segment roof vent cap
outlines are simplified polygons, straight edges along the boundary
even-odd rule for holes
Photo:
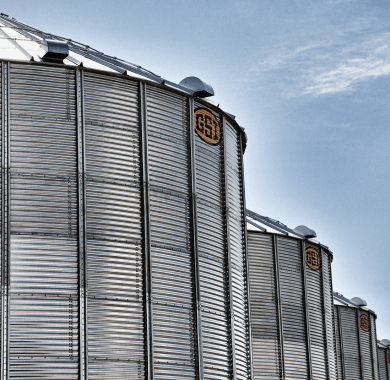
[[[214,91],[212,87],[208,84],[204,82],[200,79],[196,77],[192,76],[184,79],[178,84],[193,91],[194,91],[194,95],[198,96],[199,98],[203,98],[207,97],[214,96]]]
[[[42,57],[41,58],[50,60],[61,61],[68,57],[69,53],[69,49],[67,43],[62,41],[50,40],[43,40],[40,42],[40,46],[44,53]]]
[[[313,238],[317,237],[316,232],[308,227],[303,225],[300,225],[295,228],[294,229],[293,231],[299,234],[304,236],[306,238]]]
[[[366,301],[359,297],[355,297],[351,299],[350,298],[351,303],[352,303],[358,306],[367,306],[367,302]]]
[[[390,340],[386,339],[383,339],[379,342],[382,344],[386,346],[390,346]]]

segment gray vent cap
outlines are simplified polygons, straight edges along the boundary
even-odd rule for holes
[[[48,40],[43,40],[40,42],[40,46],[43,51],[43,55],[40,57],[44,59],[62,61],[69,56],[69,49],[67,43],[62,41]]]
[[[390,340],[386,339],[383,339],[379,342],[382,344],[386,346],[390,346]]]
[[[304,236],[306,238],[313,238],[317,237],[317,236],[315,231],[303,225],[300,225],[295,228],[294,229],[293,231],[299,234]]]
[[[367,302],[361,298],[359,297],[355,297],[350,300],[353,304],[354,304],[358,306],[367,306]]]
[[[214,91],[212,87],[198,78],[193,76],[183,79],[179,84],[180,86],[191,89],[193,92],[194,90],[194,95],[198,96],[199,98],[203,98],[207,97],[214,96]]]

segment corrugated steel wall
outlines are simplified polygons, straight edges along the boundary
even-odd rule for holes
[[[328,255],[327,256],[322,249],[321,261],[322,259],[322,275],[323,281],[324,303],[324,307],[325,315],[330,315],[332,318],[325,318],[324,322],[325,326],[326,344],[326,350],[328,361],[329,379],[337,379],[338,368],[336,356],[337,356],[336,336],[334,332],[336,327],[335,326],[335,318],[333,304],[333,291],[332,280],[331,261]]]
[[[230,123],[224,122],[224,142],[225,155],[224,159],[225,165],[224,171],[225,175],[225,190],[227,193],[227,200],[226,204],[227,210],[228,236],[228,240],[230,251],[230,260],[231,286],[230,291],[232,295],[231,300],[232,304],[231,309],[233,312],[235,360],[237,379],[248,379],[250,362],[249,329],[248,317],[247,276],[247,263],[245,225],[243,221],[245,217],[244,203],[243,198],[243,173],[241,156],[242,152],[241,140],[237,138],[237,132]]]
[[[78,306],[77,170],[75,73],[64,68],[40,68],[10,64],[10,159],[10,273],[9,364],[9,378],[19,379],[52,377],[54,373],[61,378],[74,379],[78,377]]]
[[[140,147],[138,106],[138,87],[136,83],[127,82],[90,73],[84,75],[84,95],[85,151],[86,171],[85,175],[86,197],[87,276],[88,370],[89,377],[95,379],[106,379],[114,374],[117,379],[143,376],[145,372],[143,347],[144,343],[143,265],[142,244],[141,194],[140,177]]]
[[[300,240],[277,235],[248,231],[248,249],[252,335],[254,375],[255,379],[292,378],[336,379],[335,347],[335,339],[333,331],[333,305],[330,265],[330,256],[318,246],[308,244],[306,248],[313,247],[322,258],[321,267],[316,270],[309,267],[306,263],[305,245]]]
[[[334,305],[335,317],[338,321],[337,328],[335,328],[336,340],[338,343],[339,351],[337,356],[338,366],[341,370],[338,374],[338,379],[347,380],[379,380],[376,335],[376,327],[375,318],[372,313],[357,308]],[[369,332],[360,327],[360,318],[365,315],[370,322]]]
[[[386,348],[381,347],[377,347],[378,359],[379,379],[382,380],[389,380],[390,378],[390,353],[388,349]]]
[[[248,248],[250,299],[251,309],[251,323],[253,354],[253,369],[254,379],[278,379],[282,378],[283,371],[282,366],[282,354],[280,317],[278,303],[277,263],[275,261],[272,235],[252,233],[248,232]]]
[[[152,290],[154,355],[155,379],[192,379],[196,377],[196,349],[194,336],[196,335],[194,299],[193,252],[191,240],[191,175],[188,120],[188,102],[181,96],[147,86],[146,90],[149,164],[151,244]]]
[[[193,112],[197,106],[192,99],[149,85],[114,76],[77,69],[3,62],[1,67],[2,193],[1,277],[2,285],[1,320],[2,378],[121,379],[135,378],[142,379],[249,379],[251,375],[247,289],[241,133],[221,115],[214,113],[222,129],[221,143],[210,145],[194,133]]]

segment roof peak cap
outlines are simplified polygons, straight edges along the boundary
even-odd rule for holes
[[[353,298],[349,300],[354,304],[358,306],[367,306],[367,302],[363,299],[359,297],[353,297]]]
[[[306,238],[313,238],[317,237],[316,232],[313,230],[304,225],[300,225],[296,227],[295,227],[293,231],[297,232],[298,234],[302,235]]]

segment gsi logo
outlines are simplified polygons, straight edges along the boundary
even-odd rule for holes
[[[221,130],[218,122],[215,116],[211,112],[206,109],[199,108],[194,111],[194,117],[195,129],[198,135],[205,141],[210,144],[215,145],[219,143],[221,139]]]

